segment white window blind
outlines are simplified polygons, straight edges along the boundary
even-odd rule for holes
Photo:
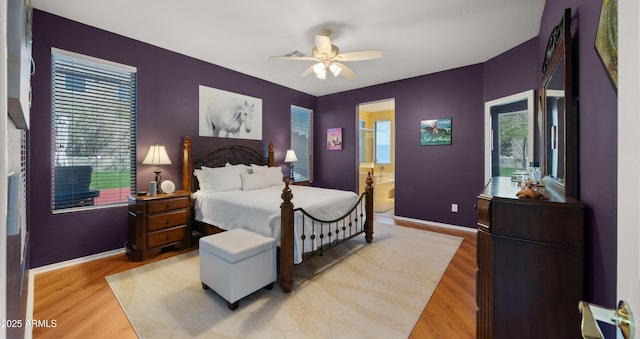
[[[313,135],[312,136],[313,124],[313,110],[291,105],[291,148],[295,151],[298,161],[294,163],[293,172],[295,181],[307,181],[312,182],[313,178],[312,165]]]
[[[136,96],[137,85],[135,68],[59,50],[52,49],[52,114],[54,154],[52,160],[52,209],[57,210],[66,210],[72,208],[89,208],[123,203],[136,186]]]

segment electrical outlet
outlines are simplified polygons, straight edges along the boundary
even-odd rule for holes
[[[451,206],[451,212],[456,213],[458,212],[458,204],[453,203]]]

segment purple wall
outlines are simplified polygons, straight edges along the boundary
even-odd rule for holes
[[[470,227],[475,227],[475,211],[474,206],[477,195],[484,186],[483,161],[483,65],[474,65],[438,73],[320,97],[318,101],[318,115],[315,121],[315,139],[314,176],[316,185],[356,190],[356,146],[357,104],[391,98],[395,99],[396,136],[395,215]],[[440,146],[420,146],[419,133],[420,120],[452,117],[452,145]],[[344,150],[339,152],[327,151],[323,148],[326,128],[343,127]],[[451,203],[459,204],[459,213],[451,213]]]
[[[533,38],[524,43],[493,58],[483,63],[484,87],[484,101],[489,101],[493,100],[532,89],[536,89],[536,95],[538,94],[539,80],[541,74],[538,67],[538,38]]]
[[[165,145],[173,164],[162,167],[163,179],[170,179],[181,187],[181,139],[186,135],[205,140],[213,149],[239,140],[198,137],[198,84],[262,98],[263,110],[263,138],[267,144],[271,139],[276,147],[276,163],[282,163],[290,142],[289,131],[289,119],[290,104],[316,109],[315,97],[195,59],[39,11],[34,10],[33,55],[37,70],[32,79],[33,92],[32,125],[29,135],[29,224],[31,235],[31,266],[35,267],[123,247],[127,238],[127,207],[119,207],[54,215],[50,212],[51,198],[51,94],[51,46],[62,49],[137,67],[138,77],[138,162],[142,161],[150,144],[158,142]],[[148,190],[148,183],[154,176],[152,166],[138,165],[138,190]],[[266,151],[267,146],[258,141],[242,140],[238,143],[262,148]],[[204,154],[207,150],[193,148],[194,154]]]

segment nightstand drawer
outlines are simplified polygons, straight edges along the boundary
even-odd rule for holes
[[[148,220],[147,226],[149,231],[153,231],[167,228],[180,225],[183,225],[187,223],[187,215],[186,210],[179,210],[177,211],[151,215],[147,216]]]
[[[189,206],[189,202],[188,197],[177,197],[179,198],[163,199],[155,201],[151,201],[147,202],[146,206],[147,210],[146,213],[154,213],[166,211],[170,210],[188,208]]]
[[[182,227],[177,227],[163,231],[150,233],[148,235],[148,247],[150,248],[162,246],[171,243],[181,241],[185,239],[186,233],[186,225]]]

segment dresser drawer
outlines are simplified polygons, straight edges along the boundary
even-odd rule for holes
[[[157,232],[149,233],[147,239],[149,248],[158,247],[171,243],[181,241],[185,239],[186,233],[186,225],[181,227],[177,227]]]
[[[148,231],[153,231],[167,228],[180,225],[183,225],[187,223],[187,210],[178,210],[176,211],[156,214],[147,216],[147,227]]]
[[[176,197],[178,198],[163,199],[155,201],[151,201],[147,202],[146,207],[146,213],[155,213],[160,212],[177,209],[181,209],[188,208],[189,204],[188,197]]]

